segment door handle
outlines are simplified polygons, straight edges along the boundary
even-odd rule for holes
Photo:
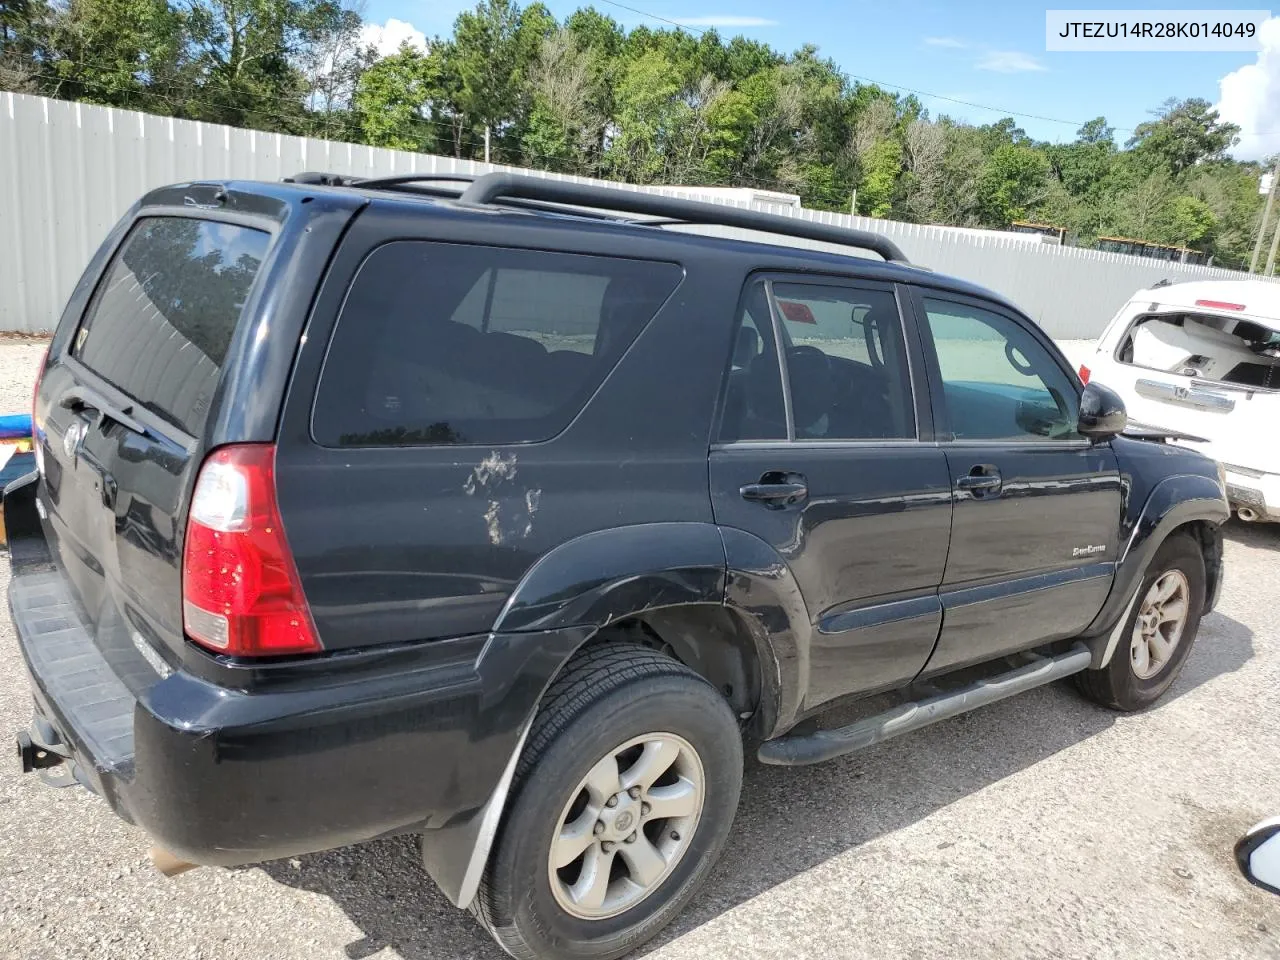
[[[993,465],[979,464],[971,468],[969,474],[957,478],[956,483],[957,489],[972,493],[976,497],[999,492],[1002,486],[1002,479],[997,468]]]
[[[801,474],[771,471],[764,474],[759,482],[744,485],[739,489],[743,499],[754,502],[760,502],[775,508],[799,502],[807,498],[808,492],[807,483]]]

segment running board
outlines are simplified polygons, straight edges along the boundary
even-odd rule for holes
[[[835,758],[1043,685],[1084,670],[1090,665],[1092,654],[1083,644],[1076,644],[1071,650],[1053,658],[1040,658],[1034,662],[988,679],[980,680],[959,690],[899,706],[880,714],[862,719],[844,727],[764,741],[758,749],[758,759],[765,764],[792,766],[812,764]]]

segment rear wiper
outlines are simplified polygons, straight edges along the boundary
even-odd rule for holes
[[[132,405],[118,408],[96,391],[82,386],[76,386],[68,390],[59,401],[61,406],[74,412],[90,410],[98,411],[100,425],[104,421],[109,420],[119,424],[129,430],[145,437],[151,437],[151,431],[143,424],[131,416],[133,409]]]

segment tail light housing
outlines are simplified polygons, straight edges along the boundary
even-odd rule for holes
[[[39,395],[42,381],[49,354],[49,348],[46,348],[39,363],[32,394],[31,433],[32,449],[38,473],[44,476],[43,449],[44,423],[38,412]]]
[[[1082,364],[1079,368],[1078,375],[1082,383],[1086,385],[1089,383],[1091,372],[1089,368]]]
[[[196,482],[188,516],[182,572],[184,630],[192,641],[217,652],[238,656],[269,656],[318,652],[321,648],[282,525],[277,499],[274,473],[275,447],[266,443],[220,447],[205,459]]]

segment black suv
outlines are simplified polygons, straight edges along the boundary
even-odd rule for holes
[[[190,183],[150,192],[109,235],[71,297],[44,364],[33,409],[39,470],[5,490],[13,620],[32,679],[36,714],[17,744],[24,765],[54,782],[84,784],[152,836],[170,863],[243,864],[416,831],[428,873],[515,957],[618,957],[654,934],[693,897],[725,843],[740,792],[744,736],[765,764],[821,761],[1073,673],[1086,697],[1122,711],[1146,707],[1172,684],[1221,585],[1220,524],[1229,514],[1215,464],[1175,445],[1128,437],[1115,394],[1078,381],[1051,340],[1009,302],[978,287],[910,266],[885,237],[731,208],[499,173],[461,185],[423,177],[354,182],[312,173],[284,183]],[[683,232],[682,222],[769,231],[875,252],[888,261]],[[893,704],[833,729],[823,711],[880,692]]]

